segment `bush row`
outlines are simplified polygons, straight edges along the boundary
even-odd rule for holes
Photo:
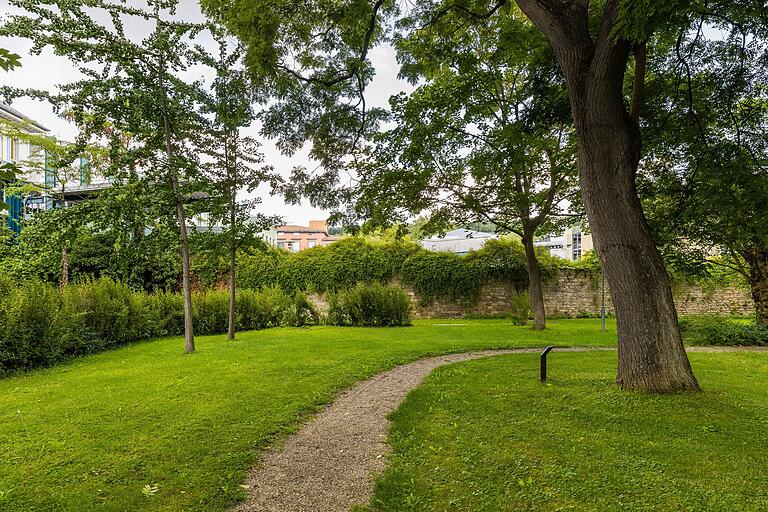
[[[475,299],[483,281],[489,278],[495,278],[524,282],[528,280],[524,251],[521,243],[511,240],[491,240],[481,249],[462,256],[446,252],[430,252],[408,241],[375,242],[359,237],[349,237],[328,246],[318,247],[294,253],[273,249],[240,256],[238,285],[245,288],[258,289],[267,285],[276,284],[288,292],[299,291],[331,292],[350,288],[361,282],[385,282],[396,277],[409,286],[426,301],[438,297]],[[545,279],[554,276],[558,267],[557,260],[547,255],[541,255],[540,264]]]
[[[71,357],[104,351],[133,341],[183,333],[183,310],[181,294],[136,292],[122,284],[105,278],[60,288],[41,282],[27,282],[18,287],[8,283],[0,283],[0,373],[49,365]],[[242,290],[237,294],[237,325],[240,330],[259,329],[283,325],[302,325],[318,323],[318,312],[302,293],[288,293],[279,287],[266,287],[260,291]],[[228,293],[222,289],[193,294],[193,313],[195,333],[202,335],[226,332],[228,321]]]
[[[366,284],[360,283],[350,289],[331,293],[329,299],[328,323],[333,325],[348,326],[366,326],[383,327],[404,326],[411,325],[411,303],[405,291],[398,287],[386,286],[378,283]]]
[[[750,322],[719,316],[698,316],[680,318],[680,325],[683,338],[687,344],[704,346],[708,345],[717,346],[768,346],[768,326],[756,325]]]

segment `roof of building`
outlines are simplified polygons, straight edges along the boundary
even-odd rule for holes
[[[32,126],[41,132],[49,132],[50,130],[44,126],[28,117],[19,111],[9,105],[0,102],[0,116],[10,120],[14,122]]]
[[[275,228],[278,231],[291,232],[314,233],[321,233],[326,234],[326,231],[319,229],[296,225],[285,225],[283,226],[279,226]]]
[[[461,228],[446,232],[443,236],[435,236],[428,238],[422,239],[421,242],[434,242],[451,240],[472,239],[487,239],[498,238],[498,234],[471,230]]]

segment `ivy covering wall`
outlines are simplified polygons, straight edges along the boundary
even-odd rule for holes
[[[481,249],[462,256],[446,252],[430,252],[413,243],[406,241],[373,241],[358,237],[350,237],[327,246],[314,248],[294,253],[273,249],[241,255],[239,263],[238,286],[255,289],[275,284],[287,291],[329,292],[349,288],[360,282],[385,282],[396,279],[409,286],[425,300],[440,297],[455,299],[475,299],[483,282],[490,278],[503,279],[524,284],[528,279],[523,246],[514,240],[491,240]],[[543,253],[540,264],[545,279],[554,276],[559,266],[557,260]]]

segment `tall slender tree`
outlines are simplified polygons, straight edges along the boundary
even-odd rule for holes
[[[255,138],[242,136],[240,130],[249,126],[255,120],[254,105],[257,101],[247,72],[241,64],[244,51],[221,27],[211,26],[211,30],[219,45],[219,56],[212,56],[202,47],[197,47],[197,59],[215,71],[216,75],[209,92],[204,93],[203,111],[212,116],[210,125],[199,143],[210,160],[202,166],[204,176],[215,199],[208,206],[210,223],[220,223],[226,227],[225,235],[227,243],[229,303],[228,326],[228,340],[234,340],[236,333],[236,286],[237,252],[240,248],[257,243],[260,232],[282,222],[281,217],[252,214],[253,207],[260,203],[260,198],[238,199],[238,192],[250,193],[265,182],[275,182],[278,178],[273,169],[265,163],[260,144]]]
[[[65,106],[85,135],[104,136],[104,126],[111,125],[115,128],[114,134],[131,133],[136,146],[122,154],[121,162],[138,171],[152,186],[151,206],[156,206],[159,215],[165,216],[169,203],[174,208],[181,250],[185,327],[185,350],[194,352],[189,254],[185,206],[199,162],[189,142],[203,124],[197,105],[198,86],[183,79],[191,58],[190,41],[204,28],[199,25],[172,20],[178,4],[177,0],[148,0],[146,9],[130,6],[118,1],[102,0],[86,5],[65,0],[12,0],[27,14],[11,16],[0,31],[4,35],[30,39],[36,52],[49,47],[75,64],[86,78],[61,86],[57,94],[27,91],[27,93],[48,98],[59,108]],[[126,20],[144,27],[150,35],[138,42],[128,36],[125,29]]]

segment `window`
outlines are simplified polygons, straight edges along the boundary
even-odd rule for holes
[[[315,239],[308,239],[307,242],[307,246],[308,248],[312,248],[316,246],[317,242]]]
[[[285,232],[283,231],[279,231],[278,230],[277,235],[282,236],[286,235],[285,234]]]
[[[291,245],[291,250],[295,252],[298,252],[300,249],[300,243],[298,242],[293,242]]]
[[[285,243],[281,241],[277,243],[278,248],[285,249]]]
[[[580,259],[582,254],[581,247],[582,234],[579,232],[577,233],[573,233],[572,238],[572,258],[575,262]]]
[[[300,236],[300,232],[293,232],[293,236]]]

